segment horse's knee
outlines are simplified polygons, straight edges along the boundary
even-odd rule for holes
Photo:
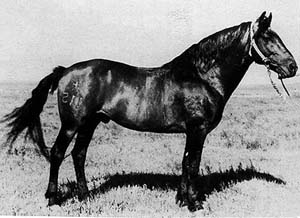
[[[51,164],[60,165],[64,158],[64,153],[66,152],[59,150],[61,149],[56,148],[56,146],[55,146],[51,149],[50,156],[50,160]]]
[[[79,150],[74,148],[71,153],[72,157],[74,161],[78,161],[85,160],[86,154],[86,150],[84,149]]]

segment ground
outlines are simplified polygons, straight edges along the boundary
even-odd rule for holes
[[[86,173],[91,196],[80,203],[78,199],[72,160],[70,156],[65,159],[60,170],[59,181],[60,206],[47,207],[47,202],[44,196],[47,186],[49,171],[49,163],[37,153],[33,144],[19,139],[8,153],[9,148],[1,146],[0,159],[0,215],[26,215],[93,216],[165,216],[169,217],[220,216],[300,216],[300,162],[300,113],[299,115],[300,95],[298,85],[289,86],[293,98],[285,100],[281,99],[270,85],[240,88],[235,92],[225,109],[223,119],[217,128],[208,136],[203,153],[198,181],[199,187],[203,194],[203,210],[192,213],[185,207],[181,208],[175,204],[176,190],[181,172],[181,162],[184,148],[185,136],[180,134],[163,134],[143,133],[125,129],[113,123],[98,126],[89,149],[86,164]],[[0,117],[9,112],[15,107],[23,104],[36,84],[4,83],[0,85]],[[60,126],[55,95],[50,96],[42,116],[45,139],[48,146],[53,144]],[[3,144],[7,127],[0,125],[0,143]],[[71,151],[72,144],[67,152]]]

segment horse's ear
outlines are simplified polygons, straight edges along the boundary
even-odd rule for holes
[[[267,30],[270,26],[272,19],[272,13],[270,13],[269,17],[266,17],[266,12],[265,10],[255,22],[253,26],[253,29],[255,34],[259,32],[263,32]]]
[[[266,16],[266,11],[264,11],[257,20],[258,21],[260,21],[266,18],[265,14]]]
[[[269,22],[268,26],[270,27],[272,19],[272,12],[270,12],[270,14],[268,18],[268,24]]]

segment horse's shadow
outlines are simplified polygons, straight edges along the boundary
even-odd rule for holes
[[[205,201],[206,197],[211,194],[214,190],[219,191],[227,188],[231,185],[240,182],[250,180],[254,178],[280,184],[287,184],[283,180],[265,172],[259,172],[253,165],[244,169],[240,165],[237,169],[231,168],[224,171],[215,172],[211,173],[208,167],[207,175],[199,176],[196,180],[197,188],[200,193],[198,197],[200,201]],[[176,190],[180,181],[180,176],[176,175],[146,173],[131,173],[129,174],[116,174],[109,177],[104,183],[99,186],[94,186],[89,192],[89,196],[93,198],[99,194],[109,192],[112,188],[128,186],[137,186],[146,187],[151,190],[155,189],[166,190]],[[74,181],[68,182],[61,184],[58,196],[60,203],[64,203],[68,199],[78,196],[78,189],[76,184]],[[97,178],[93,178],[92,181],[98,180]]]

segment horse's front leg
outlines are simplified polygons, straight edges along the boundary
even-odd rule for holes
[[[176,201],[181,206],[186,206],[187,204],[189,210],[194,211],[202,208],[202,203],[198,197],[198,191],[196,187],[195,181],[197,177],[199,172],[199,168],[204,141],[206,137],[206,132],[204,128],[200,126],[193,126],[188,129],[186,136],[186,145],[183,158],[182,165],[182,175],[180,185],[177,192]]]

